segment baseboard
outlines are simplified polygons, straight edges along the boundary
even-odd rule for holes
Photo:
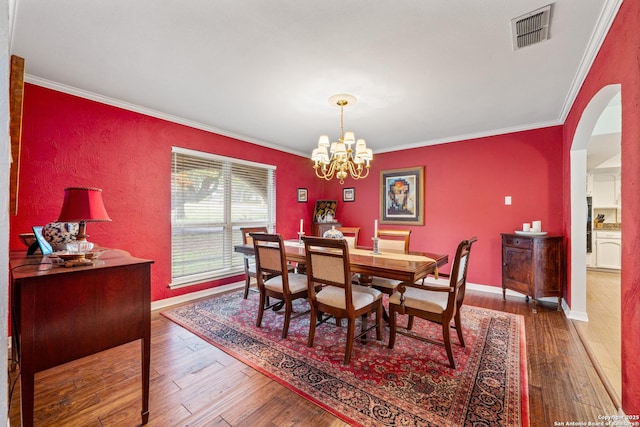
[[[231,291],[243,288],[245,283],[244,281],[240,281],[225,285],[190,293],[175,297],[155,301],[151,303],[151,307],[152,311],[166,308],[173,305],[185,303],[194,300]]]
[[[476,291],[494,294],[502,294],[502,287],[492,286],[479,284],[475,284],[467,282],[467,290],[471,290]],[[586,321],[586,313],[575,313],[571,312],[564,298],[561,299],[561,307],[566,317],[577,320]],[[506,290],[506,295],[511,296],[524,298],[526,295],[520,293],[509,289]],[[538,301],[544,301],[556,304],[557,302],[557,297],[544,297],[542,298],[538,298]]]

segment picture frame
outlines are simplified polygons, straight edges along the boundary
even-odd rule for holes
[[[355,200],[355,188],[351,187],[352,188],[344,188],[343,191],[343,202],[354,202]]]
[[[313,222],[319,223],[330,222],[335,222],[337,207],[337,200],[317,200],[315,206],[313,220]]]
[[[44,227],[42,226],[33,226],[32,229],[34,233],[37,243],[42,255],[48,255],[53,253],[53,249],[51,245],[44,237],[42,231]]]
[[[308,192],[306,188],[298,188],[297,191],[297,202],[307,202],[308,200]]]
[[[424,225],[424,200],[425,196],[424,177],[424,167],[419,167],[380,171],[380,223],[387,224]]]

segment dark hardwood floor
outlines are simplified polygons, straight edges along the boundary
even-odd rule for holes
[[[269,379],[155,312],[152,316],[150,426],[344,426],[343,422],[276,382]],[[579,422],[598,421],[598,416],[615,414],[616,410],[590,361],[572,324],[553,304],[539,305],[537,314],[533,314],[523,298],[508,297],[506,303],[499,294],[467,292],[466,304],[525,315],[531,427],[553,426],[555,422]],[[35,418],[37,426],[140,426],[140,344],[135,342],[36,374]],[[12,392],[10,412],[11,426],[20,426],[19,383]],[[9,387],[16,380],[16,374],[11,372]]]

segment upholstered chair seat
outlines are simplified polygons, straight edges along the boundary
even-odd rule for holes
[[[354,309],[358,310],[372,303],[376,300],[382,298],[382,293],[375,289],[364,286],[356,285],[352,285],[352,301]],[[346,302],[344,289],[332,286],[326,286],[321,291],[316,294],[316,298],[320,303],[340,308],[341,309],[346,309]]]
[[[294,294],[303,291],[307,290],[307,279],[306,275],[295,273],[288,273],[288,280],[289,292]],[[283,276],[277,276],[270,279],[264,281],[264,285],[266,289],[271,290],[277,292],[283,292]]]

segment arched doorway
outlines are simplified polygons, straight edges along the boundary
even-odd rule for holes
[[[580,321],[576,323],[576,329],[584,343],[594,364],[614,404],[619,407],[621,377],[620,366],[620,337],[615,333],[615,329],[608,329],[605,335],[598,326],[606,325],[612,328],[620,329],[619,275],[614,274],[615,279],[611,281],[595,280],[594,275],[598,274],[607,276],[612,273],[587,273],[587,263],[585,221],[587,187],[586,183],[588,170],[587,163],[599,152],[606,153],[602,148],[610,149],[612,145],[617,145],[614,151],[620,155],[621,110],[620,105],[621,86],[617,84],[604,87],[593,97],[584,111],[575,133],[570,153],[571,181],[571,279],[570,287],[571,299],[571,307],[568,317]],[[606,313],[598,309],[597,301],[606,301]],[[609,286],[603,295],[603,282]],[[610,364],[606,369],[602,369],[607,360]],[[614,294],[618,291],[618,298],[611,299]],[[601,127],[608,127],[608,131],[601,131]],[[602,142],[608,145],[598,147]],[[612,288],[616,281],[618,288]],[[590,319],[596,323],[587,323]],[[601,351],[593,351],[596,347]],[[592,312],[588,313],[588,306]]]
[[[571,307],[568,317],[577,320],[588,321],[586,301],[586,255],[585,212],[587,211],[586,190],[588,145],[597,122],[612,99],[621,92],[621,87],[618,83],[604,87],[592,98],[582,115],[574,136],[570,153],[571,187],[571,261],[570,269],[571,273],[570,291],[571,295]]]

